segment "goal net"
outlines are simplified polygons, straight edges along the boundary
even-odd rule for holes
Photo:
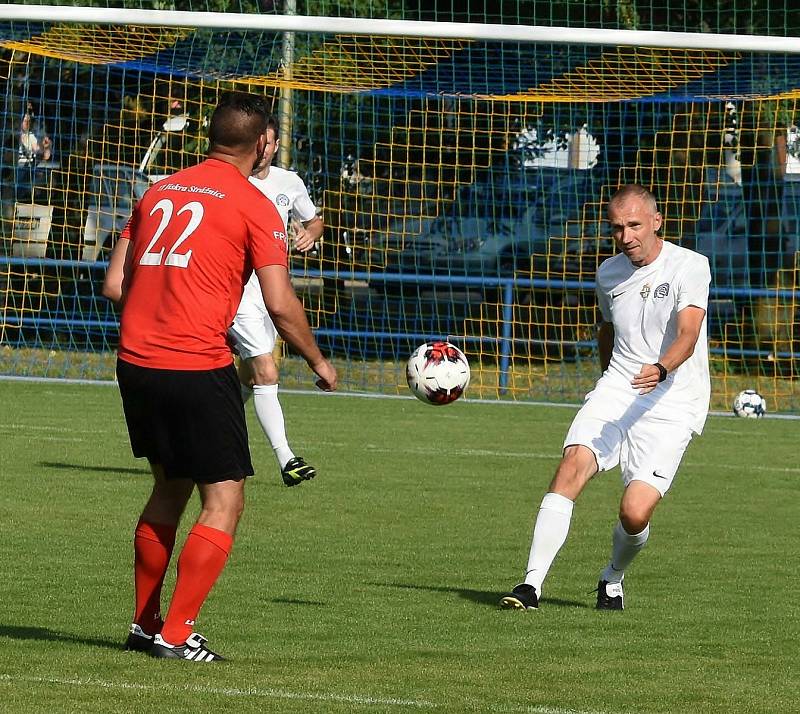
[[[207,121],[221,91],[234,88],[265,93],[281,121],[279,164],[299,171],[326,224],[323,239],[313,253],[291,255],[292,276],[320,343],[340,366],[343,389],[393,393],[404,390],[404,361],[419,342],[448,337],[471,358],[471,397],[578,402],[597,377],[595,270],[614,251],[602,207],[619,184],[637,181],[653,189],[665,218],[664,237],[708,255],[713,274],[709,319],[714,408],[728,409],[735,392],[757,388],[776,411],[800,412],[800,347],[798,289],[800,237],[800,61],[786,38],[800,30],[790,11],[761,18],[761,37],[707,37],[624,33],[624,28],[731,31],[741,19],[716,16],[720,27],[703,28],[698,20],[636,16],[633,3],[579,3],[566,2],[557,17],[551,3],[531,3],[531,18],[502,15],[428,14],[422,4],[408,3],[404,12],[366,1],[351,9],[425,23],[277,15],[268,1],[245,17],[186,13],[130,14],[118,9],[112,19],[39,15],[37,6],[15,6],[18,15],[0,15],[0,75],[4,84],[0,202],[0,375],[112,379],[119,315],[98,293],[109,253],[135,202],[153,182],[203,157]],[[282,371],[283,386],[310,385],[305,366],[288,353]],[[581,23],[594,27],[563,34]]]

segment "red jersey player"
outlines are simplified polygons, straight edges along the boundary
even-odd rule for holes
[[[253,474],[239,384],[226,336],[249,276],[255,269],[267,307],[280,334],[307,362],[318,377],[317,385],[324,390],[336,389],[337,373],[316,345],[304,311],[289,281],[285,229],[276,209],[247,179],[265,151],[268,109],[262,97],[234,91],[223,96],[210,121],[208,159],[152,186],[139,202],[112,255],[102,293],[122,305],[117,375],[133,453],[149,460],[154,478],[153,490],[137,524],[134,539],[135,613],[125,648],[150,652],[154,656],[209,663],[221,659],[192,628],[203,603],[224,567],[244,505],[244,479]],[[201,499],[201,511],[178,557],[178,577],[167,615],[162,619],[160,608],[161,587],[172,554],[178,523],[196,485]]]

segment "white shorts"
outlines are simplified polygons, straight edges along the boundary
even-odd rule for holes
[[[625,487],[636,479],[655,487],[663,497],[671,486],[683,455],[692,437],[692,430],[686,420],[686,414],[680,410],[659,408],[658,399],[647,395],[640,396],[630,385],[610,383],[601,380],[595,389],[587,395],[585,403],[575,417],[565,438],[564,447],[577,444],[584,445],[594,453],[600,471],[607,471],[619,463]]]
[[[234,345],[234,351],[243,359],[247,359],[270,353],[274,350],[277,336],[277,331],[264,304],[260,289],[256,281],[256,289],[250,280],[245,287],[242,299],[232,325],[229,329],[229,335]]]

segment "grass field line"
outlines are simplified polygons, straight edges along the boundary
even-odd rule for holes
[[[78,426],[68,426],[46,425],[18,423],[0,423],[0,429],[52,432],[80,432],[84,434],[85,430]],[[98,430],[90,433],[101,434],[106,432]]]
[[[448,456],[481,456],[538,459],[560,459],[560,452],[545,453],[531,452],[514,452],[506,450],[482,449],[450,447],[446,449]],[[442,450],[434,448],[413,447],[403,449],[404,453],[411,453],[419,455],[442,455]],[[396,447],[384,446],[366,443],[361,446],[367,451],[378,453],[396,453]]]
[[[447,451],[449,456],[520,458],[526,458],[538,460],[557,460],[561,455],[557,452],[549,453],[467,448],[452,448]],[[0,424],[0,431],[13,430],[66,433],[77,432],[85,435],[80,437],[39,437],[40,440],[74,442],[86,441],[89,435],[106,433],[101,431],[86,432],[82,427],[47,426],[16,423]],[[800,473],[800,467],[792,467],[762,464],[750,464],[747,470],[774,473],[786,473],[791,474]],[[365,443],[361,447],[370,452],[391,454],[395,452],[395,448],[376,444]],[[437,455],[441,452],[433,448],[413,447],[405,449],[406,453],[412,453],[418,455]],[[343,448],[351,445],[342,442],[321,440],[315,443],[318,447]],[[695,468],[719,467],[718,463],[687,461],[685,465]],[[737,464],[730,464],[729,468],[738,468]]]
[[[281,689],[248,687],[243,688],[214,687],[193,685],[175,687],[176,691],[239,698],[302,700],[328,702],[337,702],[367,706],[376,705],[423,709],[437,708],[437,704],[424,700],[373,697],[368,695],[348,695],[328,693],[295,692]],[[1,674],[0,681],[53,685],[59,686],[96,688],[116,690],[164,692],[165,684],[152,685],[139,683],[103,680],[94,678],[70,678],[35,676],[18,676]]]
[[[327,702],[334,702],[367,706],[391,706],[401,708],[424,709],[438,709],[441,705],[422,699],[383,698],[367,695],[350,695],[327,693],[295,692],[283,689],[250,687],[246,688],[220,687],[186,685],[175,687],[176,691],[198,694],[236,698],[275,699]],[[111,690],[132,691],[151,691],[155,693],[163,693],[165,684],[154,685],[131,682],[110,681],[93,678],[76,678],[35,676],[0,674],[0,682],[40,684],[56,686],[96,688]],[[490,705],[479,709],[486,711],[537,714],[614,714],[609,712],[595,710],[589,711],[547,706],[531,705],[516,707]],[[479,702],[467,702],[471,708]]]
[[[800,467],[788,467],[776,465],[754,464],[747,464],[746,469],[750,471],[776,472],[783,473],[800,473]],[[743,467],[741,463],[726,465],[723,463],[717,462],[713,463],[707,462],[687,461],[682,468],[717,468],[720,466],[726,466],[731,469],[742,469]]]
[[[285,394],[308,395],[313,394],[324,397],[352,397],[368,399],[388,399],[414,401],[415,397],[409,394],[393,394],[340,390],[335,392],[323,393],[310,389],[294,388],[283,388],[279,391]],[[111,380],[20,376],[20,375],[0,375],[0,381],[44,383],[59,385],[79,384],[106,387],[116,387],[118,382]],[[538,407],[554,407],[575,410],[581,407],[581,402],[570,403],[543,401],[472,398],[465,396],[460,400],[462,403],[507,406]],[[764,419],[793,420],[800,420],[800,414],[788,413],[766,413]],[[736,418],[732,411],[723,411],[711,410],[707,415],[717,417]]]
[[[52,442],[57,443],[61,442],[74,443],[80,443],[88,440],[84,437],[64,437],[52,436],[48,437],[47,436],[43,437],[37,437],[37,443],[46,442]]]

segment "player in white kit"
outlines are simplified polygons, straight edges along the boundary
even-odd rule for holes
[[[294,454],[288,443],[283,412],[278,397],[279,370],[272,354],[276,343],[277,332],[266,309],[257,278],[254,273],[244,288],[242,300],[229,333],[239,358],[239,374],[244,402],[253,397],[257,418],[272,447],[281,470],[282,479],[287,486],[293,486],[316,476],[316,470],[301,457]],[[271,165],[278,148],[278,125],[275,117],[270,117],[267,130],[267,143],[262,164],[249,180],[274,203],[287,229],[287,235],[294,232],[294,248],[302,252],[310,251],[323,234],[323,224],[303,182],[296,173]]]
[[[596,608],[603,610],[623,610],[623,578],[626,570],[648,539],[650,519],[658,503],[670,487],[685,450],[694,433],[700,434],[706,419],[710,397],[706,318],[710,279],[708,258],[664,240],[656,234],[663,223],[653,195],[640,185],[625,185],[609,200],[608,218],[619,253],[601,264],[596,275],[596,289],[602,321],[597,339],[603,374],[576,415],[564,441],[563,456],[538,512],[524,581],[499,601],[502,608],[538,609],[543,580],[568,534],[574,502],[594,474],[620,465],[624,487],[618,522],[613,529],[611,558],[599,578]]]

